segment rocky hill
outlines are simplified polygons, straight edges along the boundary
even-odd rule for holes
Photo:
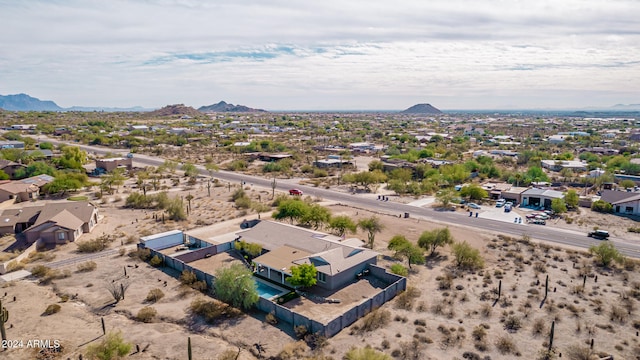
[[[64,110],[52,101],[43,101],[25,94],[17,94],[15,95],[5,95],[7,96],[0,95],[0,108],[11,111],[57,111]]]
[[[202,115],[202,113],[192,107],[185,106],[184,104],[175,104],[173,105],[168,105],[160,109],[156,110],[146,113],[146,116],[150,117],[154,117],[177,116],[175,115],[184,116],[197,117]]]
[[[429,104],[417,104],[413,106],[401,112],[401,113],[406,114],[443,114],[441,113],[443,112]]]
[[[203,107],[198,108],[198,111],[207,113],[208,112],[265,112],[265,110],[252,108],[242,105],[235,105],[228,103],[224,101],[220,101],[219,103],[206,106],[201,106]]]

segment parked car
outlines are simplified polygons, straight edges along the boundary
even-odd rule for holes
[[[596,231],[589,232],[588,235],[589,237],[593,237],[593,238],[602,240],[606,240],[609,238],[609,234],[608,231],[602,230],[594,230]]]
[[[528,222],[532,224],[546,225],[546,221],[542,219],[528,219]]]
[[[303,195],[303,191],[298,189],[290,189],[289,192],[290,195],[301,195],[299,196]]]
[[[498,207],[499,208],[504,206],[506,201],[507,200],[501,199],[496,202],[496,207]]]
[[[473,209],[481,209],[481,206],[475,203],[469,203],[468,206]]]
[[[512,206],[511,203],[507,202],[504,206],[504,212],[510,212],[512,210]]]

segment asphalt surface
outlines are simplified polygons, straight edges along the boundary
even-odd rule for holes
[[[586,232],[582,233],[548,226],[518,224],[493,219],[473,216],[469,217],[468,213],[442,211],[394,202],[391,196],[389,201],[381,201],[374,197],[348,193],[298,184],[298,179],[276,179],[276,190],[285,191],[294,188],[302,190],[307,195],[359,208],[400,216],[398,222],[409,221],[416,218],[428,220],[451,225],[461,226],[518,237],[526,234],[535,239],[582,248],[586,248],[601,242],[587,236]],[[214,177],[224,181],[238,184],[242,182],[250,186],[256,186],[271,189],[273,180],[225,171],[214,172]],[[610,239],[621,253],[629,257],[640,258],[640,244],[620,237],[611,237]],[[68,144],[78,146],[85,151],[99,155],[109,152],[121,152],[126,155],[127,150],[121,150],[63,142],[49,138],[45,140],[57,144]],[[137,165],[158,166],[162,165],[165,159],[138,154],[134,154],[134,161]],[[202,175],[209,175],[209,172],[202,166],[196,165]],[[405,212],[409,214],[410,219],[404,219]]]

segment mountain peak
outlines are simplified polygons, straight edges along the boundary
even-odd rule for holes
[[[261,112],[265,112],[265,110],[252,108],[242,105],[234,105],[230,103],[226,103],[225,101],[220,101],[219,103],[198,108],[198,111],[203,112]]]
[[[406,114],[441,114],[442,112],[438,109],[427,103],[422,103],[424,104],[417,104],[401,112],[401,113]]]
[[[5,95],[7,96],[0,95],[0,108],[11,111],[57,111],[64,110],[52,101],[45,101],[35,98],[23,93],[12,95]]]

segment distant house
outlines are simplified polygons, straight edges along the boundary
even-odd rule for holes
[[[133,166],[131,157],[117,157],[113,158],[96,159],[96,168],[100,168],[107,172],[112,171],[119,167],[124,167],[128,172],[132,170]]]
[[[37,126],[36,124],[14,124],[12,125],[11,125],[10,129],[13,130],[23,131],[34,130],[38,127]]]
[[[574,160],[541,160],[541,167],[549,170],[558,172],[564,169],[569,169],[575,172],[581,172],[586,171],[588,166],[586,162]]]
[[[25,146],[24,142],[20,141],[0,141],[0,149],[24,149]]]
[[[78,239],[82,234],[91,232],[98,222],[98,209],[89,202],[65,202],[61,203],[52,203],[41,206],[4,210],[0,215],[0,234],[24,233],[27,243],[31,244],[40,238],[46,244],[61,244]]]
[[[0,159],[0,170],[1,170],[7,174],[10,178],[14,178],[14,175],[17,170],[21,168],[26,168],[26,166],[9,160],[4,159]]]
[[[149,130],[149,127],[146,125],[130,125],[129,128],[129,130],[133,131],[137,130],[145,132]]]
[[[24,179],[0,183],[0,202],[10,201],[20,202],[24,201],[35,200],[39,198],[41,188],[55,179],[47,174],[42,174],[36,176]]]
[[[290,154],[277,154],[260,153],[258,156],[259,160],[267,162],[272,162],[277,161],[288,158],[290,158],[293,156]]]
[[[546,189],[532,188],[525,191],[521,193],[522,201],[521,205],[524,207],[542,207],[546,209],[550,209],[552,200],[557,199],[563,199],[564,195],[562,192],[554,190]]]
[[[367,142],[358,142],[356,143],[351,143],[347,146],[351,151],[358,152],[366,152],[375,150],[375,144]]]
[[[559,135],[552,135],[548,137],[547,141],[552,144],[555,144],[564,143],[567,138],[570,136],[566,135],[561,135],[557,134]]]
[[[339,168],[345,166],[350,166],[354,164],[351,161],[339,159],[331,158],[330,157],[326,159],[322,159],[315,161],[314,162],[314,166],[315,166],[319,168]]]

